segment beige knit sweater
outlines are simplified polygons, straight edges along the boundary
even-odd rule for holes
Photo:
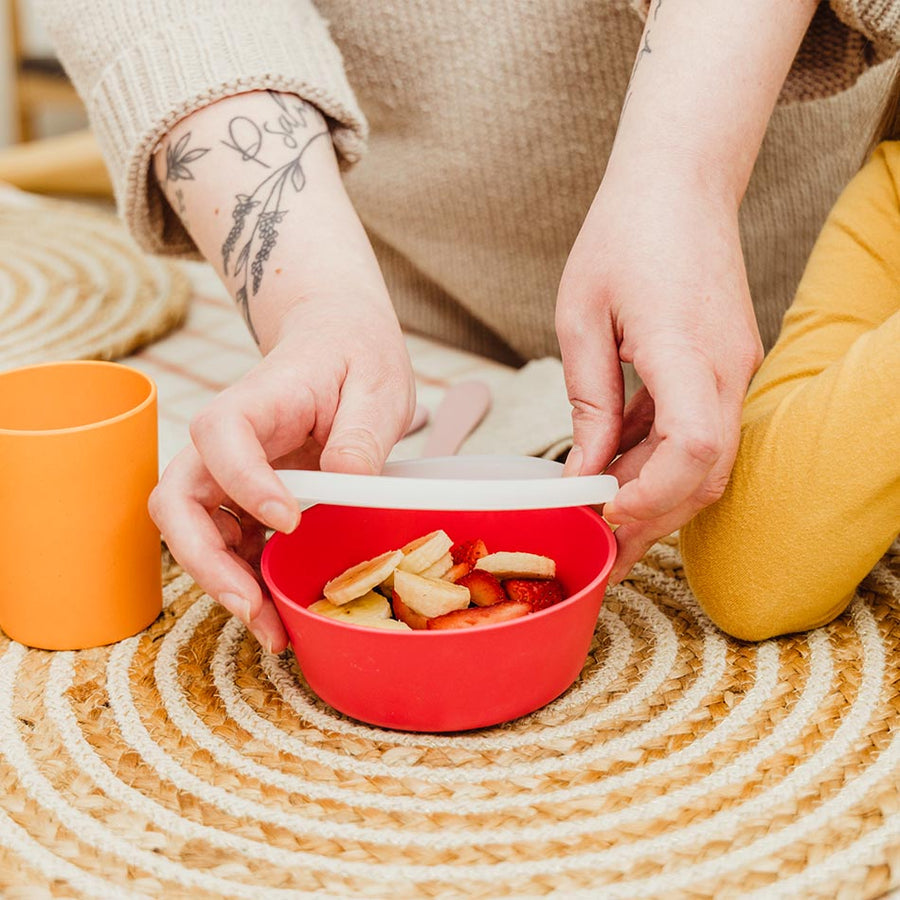
[[[264,86],[294,92],[318,106],[331,120],[333,140],[346,168],[347,188],[376,247],[401,320],[407,327],[509,362],[558,353],[552,313],[560,274],[605,166],[642,28],[641,0],[539,0],[467,2],[458,0],[267,0],[263,3],[225,0],[42,0],[44,16],[62,59],[86,102],[114,182],[121,212],[140,244],[154,252],[188,255],[196,251],[150,176],[150,153],[176,120],[221,97]],[[893,0],[835,0],[820,7],[775,111],[740,214],[750,281],[765,345],[771,345],[820,225],[843,184],[859,167],[879,113],[893,65],[884,61],[900,43],[900,3]]]

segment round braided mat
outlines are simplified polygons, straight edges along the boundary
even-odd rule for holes
[[[291,655],[266,656],[244,630],[174,566],[167,566],[166,611],[146,632],[111,647],[77,653],[33,652],[0,636],[0,886],[3,896],[330,897],[789,897],[872,897],[900,881],[899,729],[900,545],[881,561],[844,617],[809,634],[749,646],[726,638],[706,621],[684,585],[674,545],[658,543],[628,583],[610,590],[582,677],[566,695],[532,716],[493,730],[440,736],[386,732],[344,719],[317,700],[297,675]]]
[[[47,361],[85,358],[114,359],[128,354],[164,334],[183,320],[190,294],[189,280],[173,265],[142,253],[115,215],[89,206],[41,198],[8,189],[0,191],[0,370]]]

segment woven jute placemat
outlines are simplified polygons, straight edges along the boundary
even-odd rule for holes
[[[864,582],[848,612],[826,628],[753,646],[730,640],[710,626],[685,587],[675,546],[660,542],[625,584],[609,591],[582,677],[564,696],[531,716],[495,729],[439,736],[388,732],[345,719],[320,702],[306,687],[289,653],[268,657],[245,631],[174,566],[167,567],[164,614],[146,632],[111,647],[76,653],[31,651],[0,636],[0,892],[5,897],[527,897],[874,897],[900,881],[900,709],[899,545]]]
[[[183,320],[190,294],[189,280],[174,265],[142,253],[114,214],[87,205],[37,197],[7,188],[0,188],[0,370],[52,360],[119,358],[166,333]]]

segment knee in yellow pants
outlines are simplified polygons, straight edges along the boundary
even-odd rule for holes
[[[700,606],[717,627],[733,637],[748,641],[762,641],[779,635],[806,630],[826,624],[843,612],[854,595],[842,586],[798,577],[791,556],[791,543],[789,535],[775,536],[777,540],[761,540],[760,529],[748,528],[746,521],[731,508],[727,495],[720,503],[703,511],[681,530],[681,548],[687,580]]]

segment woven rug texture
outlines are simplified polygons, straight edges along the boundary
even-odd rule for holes
[[[0,370],[53,360],[120,358],[171,330],[184,319],[191,290],[187,277],[172,264],[142,253],[114,214],[85,205],[36,197],[7,188],[0,188]]]
[[[4,897],[352,897],[857,898],[877,897],[900,882],[900,621],[900,546],[896,545],[864,582],[847,613],[818,631],[753,645],[731,640],[710,625],[687,589],[674,543],[657,543],[627,582],[608,591],[582,676],[566,694],[535,714],[500,727],[462,734],[418,735],[371,728],[336,714],[308,690],[290,654],[266,655],[247,632],[168,561],[164,613],[146,632],[113,646],[74,653],[33,651],[0,636],[0,893]]]

